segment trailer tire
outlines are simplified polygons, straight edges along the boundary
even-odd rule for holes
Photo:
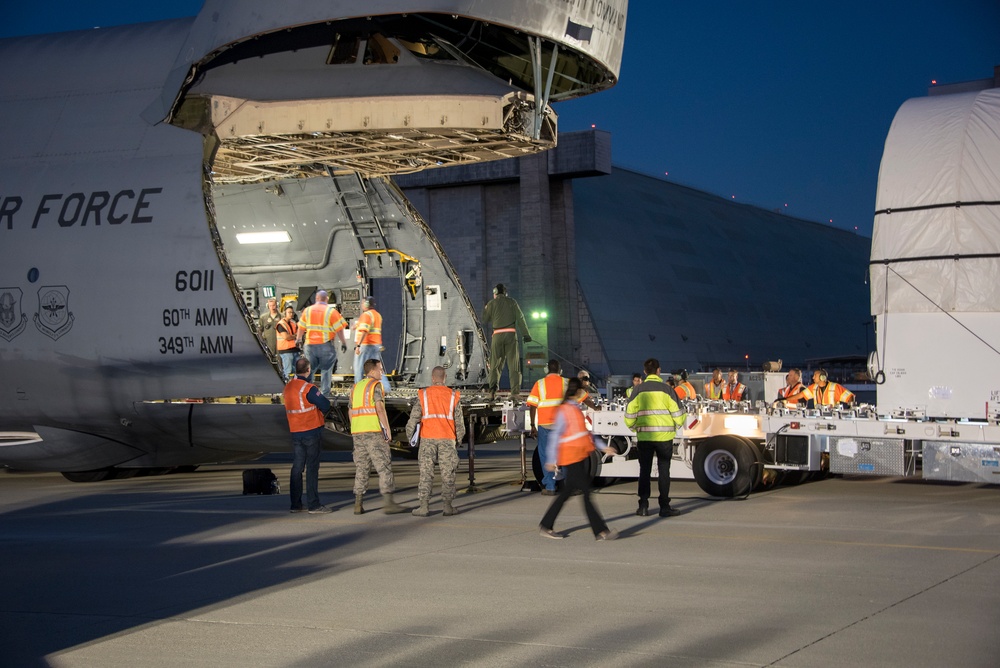
[[[590,453],[588,464],[588,471],[595,486],[598,486],[596,477],[599,473],[601,464],[600,454],[595,451]],[[538,447],[536,446],[533,451],[531,461],[532,472],[537,482],[541,485],[543,477],[543,470]],[[557,481],[557,488],[561,487],[561,481]]]
[[[536,481],[540,484],[542,483],[543,475],[543,470],[538,447],[536,446],[533,451],[531,459],[531,469]]]
[[[596,489],[612,485],[618,482],[618,477],[612,477],[602,476],[601,472],[603,467],[603,456],[596,450],[590,453],[589,459],[588,470],[591,475],[591,479],[592,487]]]
[[[696,482],[703,491],[713,496],[727,498],[747,494],[761,483],[763,471],[760,452],[756,445],[748,439],[732,435],[721,435],[706,439],[697,445],[693,459],[693,472]]]

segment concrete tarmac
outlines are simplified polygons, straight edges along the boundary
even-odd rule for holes
[[[477,449],[476,480],[483,492],[458,495],[459,516],[443,517],[437,496],[429,518],[383,514],[374,477],[363,516],[351,514],[353,469],[347,453],[327,453],[320,474],[322,498],[337,511],[327,515],[289,514],[287,456],[273,456],[264,464],[278,474],[282,495],[242,496],[241,471],[262,463],[208,466],[191,473],[84,484],[70,483],[57,474],[0,473],[0,664],[7,666],[670,666],[1000,666],[1000,487],[880,478],[838,478],[758,492],[747,500],[712,501],[692,482],[673,482],[678,518],[636,517],[635,481],[604,488],[595,499],[620,540],[595,542],[578,499],[570,498],[555,527],[570,534],[564,541],[539,537],[537,525],[552,498],[520,491],[518,461],[509,443]],[[416,496],[417,462],[394,460],[399,499],[412,506]],[[460,491],[468,485],[465,459],[459,471]]]

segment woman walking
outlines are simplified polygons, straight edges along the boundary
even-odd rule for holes
[[[565,470],[565,478],[561,490],[550,506],[540,524],[540,534],[544,537],[561,540],[565,535],[554,530],[554,523],[566,500],[577,490],[581,492],[586,513],[596,540],[612,540],[618,537],[618,531],[609,528],[591,499],[590,476],[586,463],[592,451],[599,448],[602,453],[615,452],[614,448],[596,446],[591,433],[587,430],[580,404],[587,395],[579,378],[570,378],[568,384],[563,403],[559,406],[555,422],[549,436],[549,442],[558,444],[556,448],[549,448],[544,466],[549,470],[555,470],[557,464]]]

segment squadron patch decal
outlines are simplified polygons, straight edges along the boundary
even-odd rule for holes
[[[34,322],[39,331],[56,341],[71,329],[74,321],[74,316],[68,309],[68,303],[69,289],[65,286],[42,286],[38,291],[39,307],[34,316]]]
[[[0,288],[0,337],[9,342],[22,333],[26,326],[27,317],[21,310],[22,291],[15,287]]]

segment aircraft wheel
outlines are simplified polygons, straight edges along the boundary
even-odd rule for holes
[[[67,472],[62,472],[63,477],[72,482],[82,483],[97,482],[113,478],[115,474],[115,468],[108,468],[89,471]]]
[[[697,445],[693,461],[693,472],[697,483],[702,490],[713,496],[728,498],[750,493],[763,479],[763,469],[759,450],[751,440],[731,435],[721,435],[709,438]]]

